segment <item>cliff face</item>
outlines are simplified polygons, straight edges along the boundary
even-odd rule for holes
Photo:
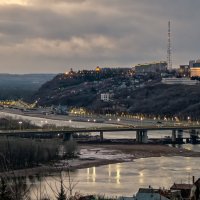
[[[189,116],[193,118],[200,118],[200,86],[174,85],[153,84],[150,87],[148,82],[144,82],[140,88],[133,84],[134,81],[129,77],[117,76],[103,77],[105,78],[94,76],[90,77],[82,76],[66,76],[62,74],[55,77],[53,80],[46,83],[41,87],[35,95],[34,98],[39,98],[39,104],[42,105],[59,105],[58,104],[70,106],[85,107],[94,111],[104,113],[126,112],[131,113],[142,113],[151,115],[174,116],[181,116],[186,118]],[[111,101],[105,102],[100,101],[100,93],[109,92],[113,94]]]

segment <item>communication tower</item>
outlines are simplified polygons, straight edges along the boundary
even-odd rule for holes
[[[171,26],[170,28],[171,25],[169,20],[168,22],[168,42],[167,57],[167,66],[168,70],[172,70],[172,57],[171,42]]]

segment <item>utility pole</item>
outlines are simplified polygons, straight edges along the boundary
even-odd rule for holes
[[[167,66],[168,70],[172,70],[172,57],[171,42],[171,24],[169,20],[168,22],[168,42],[167,57]]]

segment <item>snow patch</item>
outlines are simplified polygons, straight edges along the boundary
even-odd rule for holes
[[[134,155],[128,154],[118,153],[117,151],[104,149],[100,148],[94,148],[92,149],[81,149],[80,154],[80,159],[96,159],[113,160],[119,160],[128,161],[132,161],[132,160],[134,157]]]

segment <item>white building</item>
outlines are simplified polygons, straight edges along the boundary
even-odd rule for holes
[[[110,93],[102,93],[101,96],[101,100],[107,102],[111,101],[110,100],[110,96],[111,97]]]
[[[160,81],[164,84],[172,84],[172,85],[176,84],[191,85],[196,85],[200,83],[198,80],[192,80],[188,78],[162,78],[162,81]]]

